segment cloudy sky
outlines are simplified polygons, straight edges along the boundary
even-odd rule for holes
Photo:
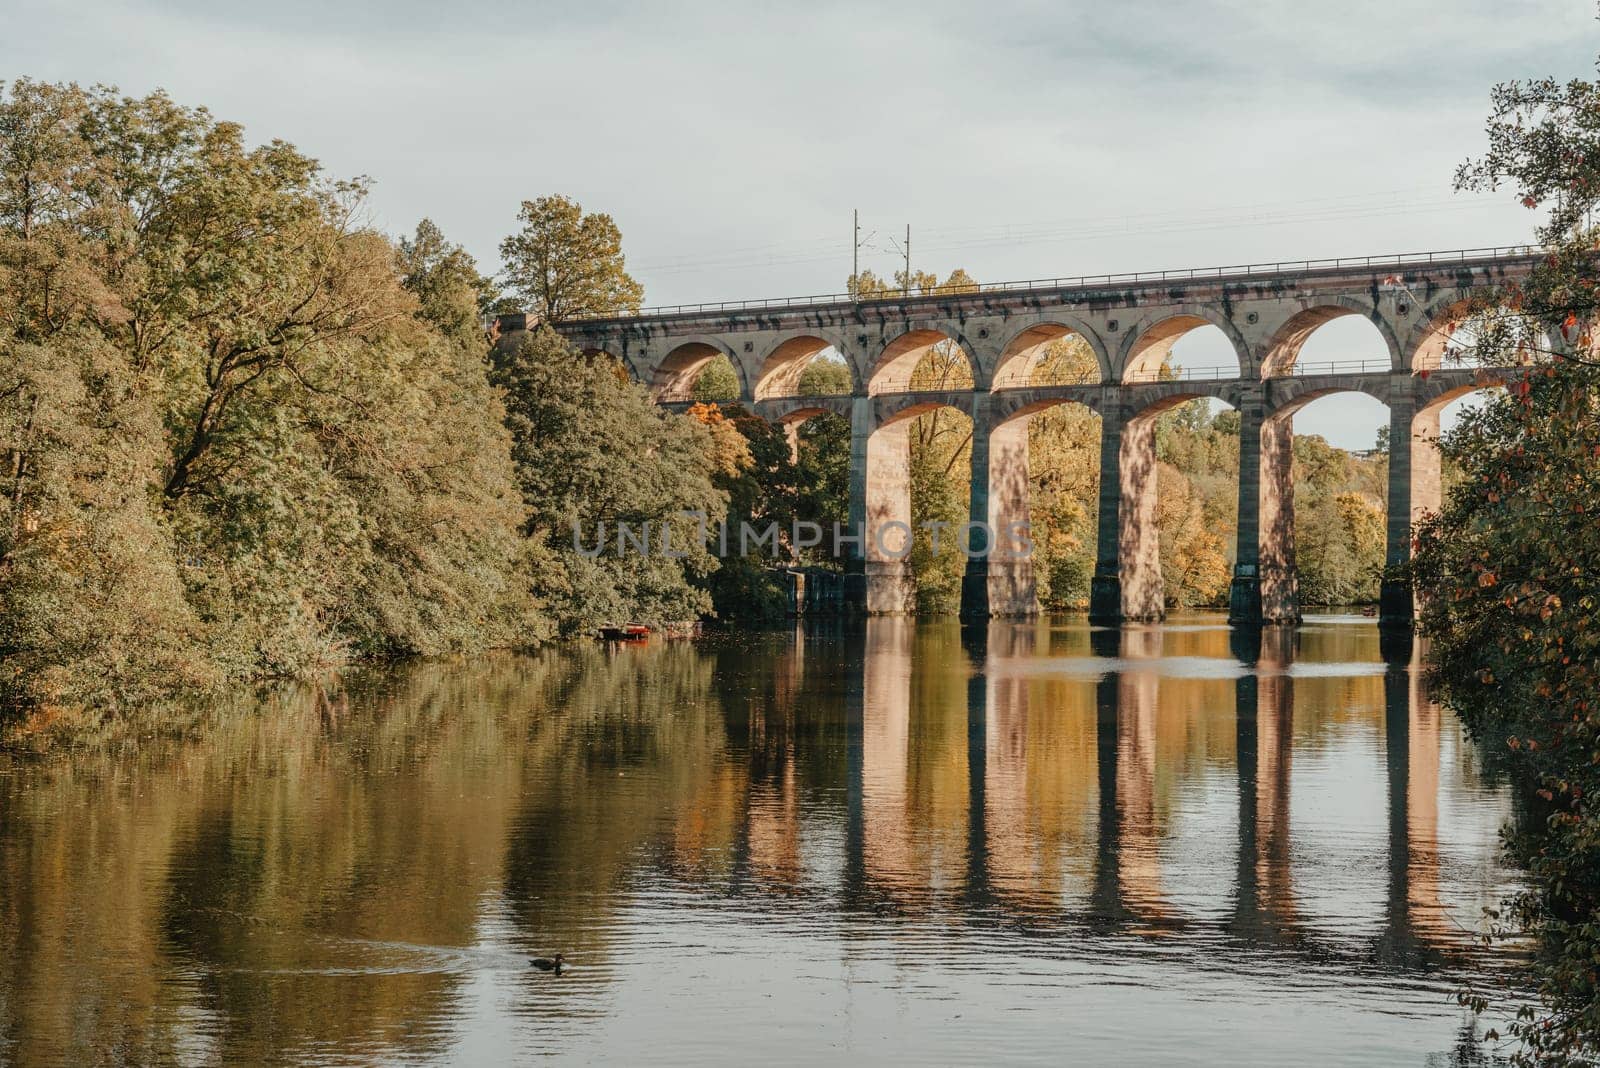
[[[160,3],[8,0],[0,10],[0,76],[110,83],[137,94],[157,88],[245,125],[254,139],[289,139],[336,174],[372,176],[377,221],[396,233],[428,215],[492,269],[521,199],[559,191],[619,221],[630,265],[652,304],[839,291],[850,268],[850,210],[858,208],[870,237],[863,264],[892,271],[897,255],[888,240],[911,224],[914,266],[943,273],[959,265],[984,281],[1520,243],[1532,220],[1509,198],[1452,194],[1453,169],[1480,147],[1490,84],[1515,77],[1592,74],[1600,37],[1593,0],[1343,0],[1339,3],[1058,0],[1052,2],[924,3],[549,3],[164,0]],[[1364,444],[1377,413],[1329,401],[1305,410],[1297,427]],[[1366,335],[1346,328],[1306,358],[1358,357]],[[1197,338],[1190,363],[1209,360]]]

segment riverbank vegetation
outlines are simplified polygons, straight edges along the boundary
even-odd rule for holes
[[[1524,803],[1507,835],[1508,853],[1527,871],[1528,884],[1498,916],[1500,934],[1534,940],[1533,976],[1541,1004],[1527,1006],[1508,1030],[1523,1064],[1593,1064],[1600,1058],[1600,824],[1590,801],[1600,787],[1600,531],[1595,515],[1600,484],[1600,356],[1593,333],[1600,304],[1600,237],[1589,218],[1600,196],[1600,157],[1595,150],[1595,131],[1600,128],[1600,84],[1541,80],[1503,85],[1494,92],[1487,154],[1461,170],[1458,183],[1469,189],[1511,188],[1526,207],[1549,212],[1537,235],[1549,253],[1505,303],[1477,310],[1481,327],[1464,347],[1472,360],[1514,369],[1508,388],[1464,416],[1442,445],[1458,472],[1441,511],[1418,530],[1413,568],[1441,693],[1496,762],[1511,773]],[[1482,1009],[1490,992],[1476,992],[1472,999]]]
[[[126,704],[251,678],[308,674],[360,658],[448,654],[527,645],[604,620],[682,618],[709,604],[689,579],[710,565],[698,555],[671,569],[638,557],[592,561],[573,550],[569,520],[647,519],[693,506],[719,516],[726,495],[712,485],[714,439],[702,425],[662,414],[643,392],[540,332],[490,364],[480,316],[496,299],[495,287],[430,222],[395,242],[365,224],[363,182],[335,180],[285,142],[249,147],[239,127],[167,98],[18,80],[0,93],[0,637],[0,708]],[[609,241],[615,226],[559,197],[523,205],[523,229],[508,242],[514,288],[567,314],[638,300]],[[537,280],[539,236],[569,231],[601,261],[558,290]]]

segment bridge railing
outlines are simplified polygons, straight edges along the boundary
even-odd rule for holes
[[[936,287],[914,291],[892,291],[858,298],[850,293],[817,294],[777,298],[656,306],[618,314],[579,315],[568,321],[625,321],[637,318],[741,311],[782,310],[794,308],[929,299],[978,293],[1005,293],[1180,281],[1214,281],[1322,271],[1443,266],[1525,257],[1543,252],[1541,246],[1519,245],[1427,252],[1269,262],[1213,267],[1115,273]]]
[[[1287,373],[1296,376],[1377,373],[1389,373],[1394,369],[1388,359],[1363,359],[1361,360],[1327,361],[1297,361]]]

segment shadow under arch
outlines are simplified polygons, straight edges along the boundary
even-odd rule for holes
[[[740,382],[740,399],[751,398],[752,392],[745,368],[732,349],[722,342],[709,337],[697,337],[680,340],[656,365],[651,378],[651,391],[656,400],[663,403],[692,401],[694,383],[705,366],[719,356],[725,357],[732,366]]]
[[[1186,305],[1176,310],[1141,320],[1125,336],[1117,366],[1116,380],[1122,382],[1154,381],[1171,355],[1174,344],[1192,331],[1208,326],[1216,326],[1232,346],[1237,360],[1237,373],[1228,377],[1252,377],[1253,359],[1249,346],[1242,334],[1229,318],[1212,308],[1202,305]]]
[[[1349,296],[1329,295],[1320,304],[1294,313],[1275,331],[1263,350],[1260,377],[1265,378],[1284,376],[1294,373],[1303,348],[1321,328],[1330,322],[1358,317],[1369,322],[1382,342],[1389,369],[1403,366],[1401,345],[1390,324],[1374,305]],[[1374,366],[1373,371],[1384,369]]]

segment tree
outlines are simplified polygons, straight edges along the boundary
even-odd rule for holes
[[[618,377],[604,361],[584,357],[546,325],[499,345],[490,379],[503,392],[517,476],[527,514],[524,530],[536,553],[532,580],[564,634],[632,620],[655,623],[695,620],[712,608],[702,583],[718,564],[700,537],[700,522],[683,512],[698,512],[711,532],[726,514],[727,496],[713,480],[738,474],[742,452],[700,420],[668,413],[654,404],[647,390]],[[649,524],[651,542],[641,551],[620,538],[619,522],[636,538]],[[661,552],[662,537],[681,558]]]
[[[500,251],[505,264],[505,278],[510,289],[524,302],[524,310],[542,322],[555,323],[576,317],[613,315],[638,310],[643,300],[643,287],[626,272],[619,228],[608,214],[585,214],[578,203],[564,196],[554,195],[523,202],[519,215],[521,229],[501,242]]]
[[[0,379],[0,459],[8,484],[0,522],[0,701],[110,704],[232,679],[310,672],[360,656],[453,652],[536,640],[543,632],[518,574],[520,505],[512,479],[508,442],[480,354],[416,293],[400,275],[407,253],[358,223],[364,186],[334,181],[287,143],[248,147],[239,127],[168,99],[19,81],[0,97]]]
[[[415,296],[419,304],[418,315],[458,343],[481,347],[483,335],[480,318],[498,298],[493,283],[478,273],[476,262],[461,247],[446,240],[441,230],[430,219],[422,219],[411,238],[400,238],[396,245],[396,257],[402,285]]]
[[[1507,903],[1504,934],[1535,939],[1531,973],[1541,1004],[1528,1007],[1510,1027],[1524,1064],[1588,1064],[1600,1057],[1600,854],[1600,824],[1589,800],[1600,786],[1595,754],[1600,751],[1600,587],[1600,528],[1593,519],[1600,484],[1600,364],[1593,333],[1600,282],[1600,235],[1586,222],[1600,195],[1600,156],[1595,153],[1595,131],[1600,128],[1600,84],[1543,80],[1503,84],[1494,90],[1487,153],[1458,172],[1458,186],[1474,190],[1511,186],[1524,206],[1549,212],[1537,234],[1547,250],[1525,282],[1472,307],[1483,325],[1471,340],[1473,362],[1517,368],[1507,392],[1464,414],[1442,446],[1460,473],[1440,512],[1415,531],[1416,547],[1410,570],[1422,605],[1421,629],[1431,638],[1441,691],[1494,761],[1509,768],[1523,788],[1524,803],[1508,838],[1510,852],[1527,870],[1526,888]],[[1481,992],[1469,1000],[1481,1010],[1489,1001]]]
[[[708,362],[695,379],[691,392],[693,400],[703,403],[716,403],[738,401],[740,390],[740,382],[736,371],[726,356],[719,355]]]

